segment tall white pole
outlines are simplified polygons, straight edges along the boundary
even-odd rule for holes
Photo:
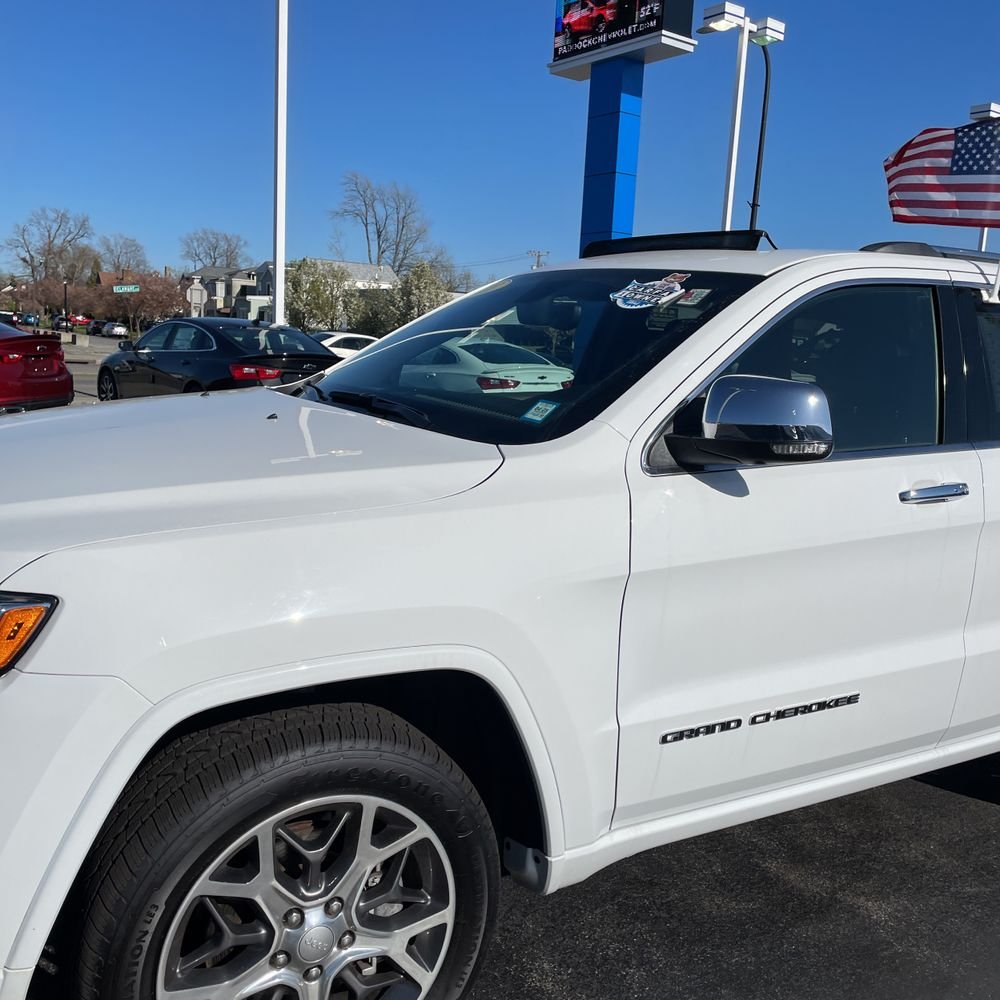
[[[727,231],[732,229],[732,220],[741,124],[748,50],[751,31],[755,30],[755,26],[749,17],[745,17],[739,32],[738,56],[733,111],[723,210],[722,229]]]
[[[981,230],[979,248],[979,252],[984,252],[987,250],[989,229],[984,226]]]
[[[288,0],[276,0],[277,7],[276,30],[275,138],[274,248],[274,278],[273,323],[284,324],[285,320],[286,213],[286,158],[287,136],[287,80],[288,58]]]

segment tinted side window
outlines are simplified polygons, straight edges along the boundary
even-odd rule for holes
[[[987,415],[990,439],[995,440],[1000,439],[1000,307],[983,303],[980,296],[976,293],[977,326],[985,365],[988,389]]]
[[[137,349],[142,350],[162,350],[172,329],[172,324],[167,323],[160,326],[156,327],[148,333],[138,342]]]
[[[803,303],[769,329],[727,369],[726,374],[754,374],[814,383],[824,390],[829,400],[837,452],[938,444],[940,437],[940,375],[939,342],[934,293],[930,287],[872,285],[834,290]]]
[[[176,324],[175,332],[169,348],[174,351],[195,351],[210,350],[212,346],[211,338],[203,331],[193,326],[186,324]]]

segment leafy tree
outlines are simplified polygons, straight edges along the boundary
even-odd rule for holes
[[[249,265],[250,260],[247,254],[248,246],[247,241],[240,235],[207,228],[203,228],[187,234],[181,239],[181,257],[195,268],[217,267],[235,270]]]
[[[306,258],[288,265],[286,281],[286,310],[290,324],[305,330],[338,330],[344,325],[346,318],[346,302],[351,286],[350,274],[345,269],[327,261]]]
[[[339,206],[329,214],[335,221],[342,220],[359,226],[365,240],[368,263],[380,266],[390,266],[400,277],[432,251],[428,241],[429,225],[414,191],[394,183],[378,185],[365,175],[349,171],[342,180],[343,197]]]
[[[345,299],[346,324],[350,330],[365,335],[380,338],[396,328],[397,304],[394,289],[370,288],[372,289],[351,289]]]
[[[393,290],[395,301],[395,326],[402,326],[449,301],[450,297],[448,290],[432,266],[426,262],[420,262],[415,265],[402,279],[397,287]]]
[[[75,280],[67,275],[67,269],[75,271],[79,262],[79,250],[93,234],[87,214],[74,214],[66,209],[39,208],[32,212],[25,222],[16,224],[2,246],[27,270],[33,284],[46,279]]]

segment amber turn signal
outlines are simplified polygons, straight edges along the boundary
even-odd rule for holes
[[[37,635],[57,602],[54,598],[20,595],[0,594],[0,675],[12,666]]]

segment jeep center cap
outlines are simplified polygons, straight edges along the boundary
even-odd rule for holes
[[[332,929],[325,926],[321,926],[313,928],[301,938],[298,948],[298,953],[301,960],[311,965],[323,961],[330,953],[334,947],[335,939]]]

